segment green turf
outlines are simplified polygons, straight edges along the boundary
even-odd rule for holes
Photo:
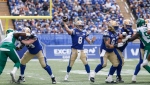
[[[105,68],[96,75],[96,79],[95,83],[91,83],[88,79],[87,75],[84,69],[84,67],[81,61],[76,61],[74,65],[70,75],[69,78],[68,82],[66,82],[63,80],[66,73],[66,67],[68,64],[68,62],[63,60],[49,60],[48,63],[51,67],[55,76],[56,76],[57,84],[58,85],[106,85],[105,83],[105,79],[107,74],[109,70],[110,65],[111,65],[108,60],[108,66]],[[42,69],[38,61],[30,61],[27,65],[26,71],[25,72],[25,76],[26,82],[25,82],[20,85],[51,85],[51,80],[49,76],[44,69]],[[117,85],[134,85],[136,84],[131,84],[131,81],[132,75],[134,71],[135,67],[138,62],[138,60],[132,60],[130,61],[126,61],[124,67],[123,66],[122,76],[125,82],[126,83],[120,84]],[[9,73],[11,70],[13,66],[13,63],[10,61],[8,61],[5,69],[2,75],[0,75],[0,85],[11,85],[10,82],[10,77]],[[142,69],[139,74],[137,78],[137,85],[150,85],[150,77],[149,73]],[[99,62],[99,60],[95,60],[93,61],[89,61],[89,64],[91,68],[91,72],[93,72],[93,70]],[[17,79],[19,75],[19,69],[16,75]],[[14,85],[19,85],[17,84],[11,84]],[[115,80],[115,75],[114,78]]]

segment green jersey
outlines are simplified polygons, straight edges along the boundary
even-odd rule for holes
[[[140,27],[136,29],[138,30],[137,31],[140,35],[140,39],[144,45],[146,50],[147,47],[148,48],[150,48],[150,35],[148,34],[147,33],[148,28],[146,27]]]
[[[14,37],[13,33],[15,32],[9,32],[11,33],[7,34],[7,37],[2,41],[1,46],[3,47],[7,46],[15,48],[16,40],[18,40]]]

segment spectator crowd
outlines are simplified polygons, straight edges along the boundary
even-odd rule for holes
[[[78,17],[79,17],[84,21],[85,27],[84,25],[85,30],[86,30],[93,33],[101,33],[105,30],[107,29],[107,25],[110,20],[114,20],[117,21],[118,24],[121,29],[123,22],[124,18],[120,11],[120,8],[118,4],[117,6],[116,0],[53,0],[52,13],[53,18],[51,19],[33,19],[25,20],[27,19],[19,20],[13,20],[14,25],[16,30],[18,31],[22,31],[24,27],[29,26],[33,29],[31,30],[39,34],[44,33],[55,33],[57,34],[62,33],[66,33],[62,25],[62,17],[64,16],[68,16],[69,19],[68,24],[69,28],[72,29],[75,27],[73,23],[75,18]],[[50,3],[49,5],[49,0],[28,0],[24,3],[23,4],[22,0],[9,0],[9,3],[8,3],[11,15],[14,16],[49,16],[49,9]],[[144,13],[148,12],[149,11],[144,11]],[[133,1],[135,0],[131,0],[129,1]]]
[[[139,18],[141,18],[150,19],[150,0],[127,0],[127,2],[129,5],[136,19]]]

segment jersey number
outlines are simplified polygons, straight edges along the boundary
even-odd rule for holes
[[[115,43],[115,38],[113,38],[111,42],[112,45],[116,44]]]
[[[82,37],[79,37],[78,40],[78,44],[82,44]]]
[[[31,44],[26,47],[30,48],[34,48],[36,47],[32,44]]]
[[[146,33],[148,32],[144,32],[144,35],[148,38],[146,39],[150,39],[150,36]]]

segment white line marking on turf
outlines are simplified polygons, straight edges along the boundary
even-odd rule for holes
[[[33,77],[31,76],[26,76],[29,77]]]
[[[46,80],[44,78],[40,78],[40,80]]]
[[[46,59],[49,61],[62,61],[60,62],[65,61],[69,61],[69,59]],[[137,58],[135,59],[125,59],[125,61],[131,61],[140,60]],[[99,57],[98,59],[86,59],[89,61],[100,61]],[[32,59],[31,61],[39,62],[39,60],[37,59]],[[12,62],[9,58],[8,61]]]
[[[133,75],[134,71],[134,69],[130,70],[132,69],[123,69],[122,71],[122,75]],[[71,73],[77,74],[81,74],[85,75],[86,74],[87,75],[86,71],[84,70],[72,70]],[[106,68],[102,70],[95,75],[108,75],[109,69],[106,69]],[[147,73],[144,69],[142,69],[138,75],[149,75],[148,71]],[[63,72],[67,73],[66,72],[65,70],[61,70],[59,71],[65,73]],[[91,74],[93,71],[94,70],[91,70]]]

